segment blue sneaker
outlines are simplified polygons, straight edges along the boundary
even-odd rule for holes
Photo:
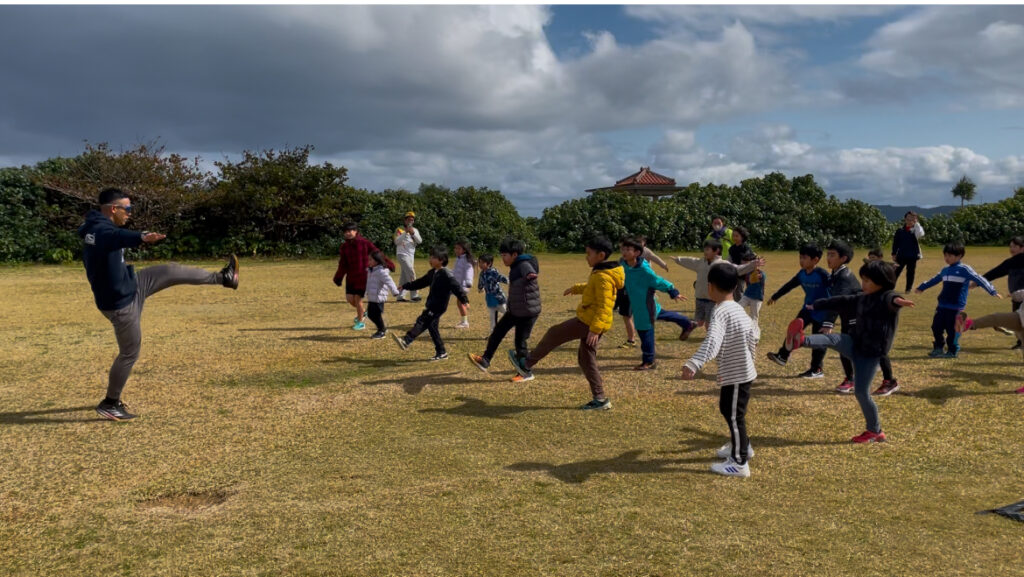
[[[958,356],[958,349],[955,349],[950,351],[943,354],[941,358],[957,358]]]
[[[945,356],[943,349],[939,348],[935,348],[927,355],[932,358],[937,358]]]
[[[361,321],[354,323],[353,327],[352,328],[353,330],[360,331],[365,329],[365,323]]]
[[[518,357],[516,351],[513,349],[508,349],[508,357],[515,371],[522,377],[532,376],[532,372],[525,368],[525,358],[522,362]]]

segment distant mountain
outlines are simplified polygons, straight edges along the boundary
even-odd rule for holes
[[[949,214],[960,207],[957,205],[939,206],[930,208],[924,208],[916,206],[873,205],[881,211],[888,221],[893,222],[902,221],[907,211],[912,211],[926,218],[939,214]]]

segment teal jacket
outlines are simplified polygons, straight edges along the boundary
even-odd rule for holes
[[[674,299],[679,293],[672,283],[657,275],[646,260],[641,257],[637,259],[637,264],[631,267],[622,260],[622,265],[625,272],[625,289],[629,298],[634,325],[638,331],[652,329],[655,320],[661,309],[654,295],[658,291],[666,292]]]

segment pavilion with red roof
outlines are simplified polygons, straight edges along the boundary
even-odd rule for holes
[[[675,180],[650,170],[650,167],[641,167],[639,171],[618,181],[612,186],[586,190],[586,192],[592,192],[603,190],[625,191],[634,194],[651,197],[655,199],[662,196],[670,196],[686,188],[677,186]]]

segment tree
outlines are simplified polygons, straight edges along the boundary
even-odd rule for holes
[[[976,194],[976,186],[965,174],[951,190],[953,197],[961,199],[961,209],[964,205],[964,201],[972,201]]]
[[[106,143],[87,144],[84,152],[76,157],[51,159],[38,164],[34,180],[49,192],[66,196],[67,200],[58,204],[65,208],[65,217],[75,220],[80,219],[82,206],[94,205],[99,192],[106,187],[118,187],[129,194],[136,209],[132,215],[132,225],[140,230],[167,230],[179,219],[181,214],[198,204],[205,196],[209,174],[201,169],[198,158],[189,159],[177,154],[166,154],[163,146],[155,142],[140,144],[132,149],[114,153]]]

